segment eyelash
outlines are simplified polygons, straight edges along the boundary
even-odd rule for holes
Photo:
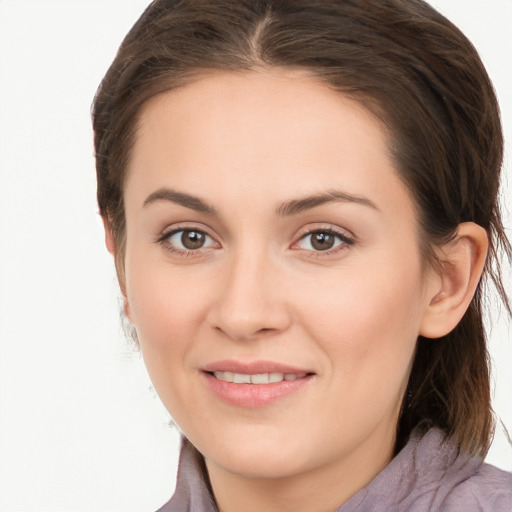
[[[294,250],[304,250],[312,257],[318,258],[331,255],[343,250],[355,243],[355,239],[348,235],[332,228],[320,228],[310,229],[301,235],[296,242],[293,243],[291,247]],[[160,244],[168,251],[179,256],[189,257],[198,256],[206,251],[209,251],[214,247],[210,246],[187,250],[181,249],[170,243],[170,238],[180,233],[187,232],[195,232],[203,235],[215,244],[219,245],[212,236],[209,235],[205,230],[188,226],[179,226],[162,234],[156,241]],[[340,242],[331,249],[322,250],[304,249],[294,247],[308,237],[316,234],[326,234],[334,237]]]

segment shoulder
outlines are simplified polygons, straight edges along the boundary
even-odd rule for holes
[[[380,474],[367,486],[349,500],[337,512],[355,512],[363,510],[370,512],[512,512],[512,474],[483,463],[482,459],[460,451],[457,446],[438,429],[434,428],[425,433],[416,432],[402,450]]]
[[[417,490],[419,497],[430,488],[430,496],[431,510],[442,512],[512,512],[512,474],[485,463],[480,457],[472,457],[467,453],[459,450],[457,446],[439,430],[433,429],[416,442],[415,448],[412,452],[416,461],[415,465]]]
[[[488,464],[481,464],[472,475],[459,482],[451,488],[440,508],[444,512],[455,512],[459,511],[470,512],[512,512],[512,473],[508,473]]]

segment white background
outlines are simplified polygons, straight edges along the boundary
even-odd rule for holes
[[[123,37],[147,4],[149,0],[0,0],[0,512],[30,511],[152,512],[170,497],[174,484],[179,435],[167,425],[169,418],[153,392],[139,356],[127,345],[120,328],[118,298],[113,266],[103,244],[103,235],[95,201],[95,177],[89,111],[94,92]],[[501,104],[508,154],[505,172],[511,182],[512,126],[512,0],[432,0],[433,4],[463,29],[479,50],[496,87]],[[510,324],[494,315],[491,349],[496,365],[495,410],[512,431],[512,347]],[[512,452],[500,430],[488,460],[505,469],[512,470]],[[505,278],[510,286],[510,271]]]

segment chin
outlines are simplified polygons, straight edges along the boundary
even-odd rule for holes
[[[223,442],[212,443],[211,439],[206,441],[207,450],[202,450],[200,446],[196,446],[208,462],[212,463],[231,473],[250,478],[283,478],[306,471],[314,466],[314,461],[307,454],[307,442],[298,438],[291,440],[289,434],[287,443],[277,438],[272,438],[263,434],[256,440],[250,435],[245,434],[242,439],[234,437],[226,437]]]
[[[297,454],[291,457],[287,457],[281,453],[274,451],[270,453],[261,453],[252,457],[243,457],[230,453],[223,456],[219,456],[219,460],[209,460],[230,473],[248,478],[265,479],[279,479],[292,476],[308,470],[307,466],[303,464]]]

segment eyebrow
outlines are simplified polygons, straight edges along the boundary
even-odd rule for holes
[[[343,191],[330,190],[326,192],[291,200],[284,203],[278,208],[277,213],[280,216],[288,216],[295,215],[325,204],[334,202],[353,203],[369,207],[378,211],[380,211],[376,204],[366,197],[357,195],[353,195]]]
[[[277,215],[282,217],[295,215],[322,205],[333,202],[352,203],[363,205],[379,211],[379,208],[369,199],[363,196],[353,195],[346,192],[334,190],[329,191],[284,202],[277,210]],[[143,204],[143,208],[160,201],[166,201],[174,203],[199,212],[211,215],[218,215],[215,208],[199,197],[167,188],[162,188],[148,195]]]
[[[166,201],[174,203],[199,212],[211,215],[217,215],[217,211],[203,200],[198,197],[166,188],[162,188],[150,194],[143,203],[143,208],[160,201]]]

